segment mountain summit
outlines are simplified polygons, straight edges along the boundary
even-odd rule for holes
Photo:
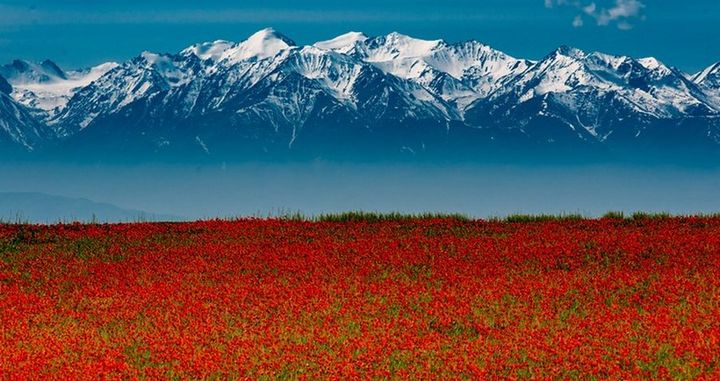
[[[452,43],[441,40],[424,40],[397,33],[373,37],[356,31],[306,46],[299,46],[291,39],[268,27],[239,42],[219,40],[194,44],[177,53],[144,52],[123,63],[107,63],[86,69],[65,71],[49,60],[39,63],[17,60],[0,68],[0,132],[0,143],[6,151],[97,160],[286,160],[322,158],[356,160],[481,160],[515,157],[537,158],[558,157],[569,161],[591,157],[696,157],[720,159],[720,64],[715,64],[696,74],[684,73],[651,57],[635,59],[562,46],[537,61],[515,58],[478,41]]]

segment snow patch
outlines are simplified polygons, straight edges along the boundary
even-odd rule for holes
[[[294,42],[271,28],[267,28],[257,32],[244,41],[224,51],[221,57],[231,63],[235,63],[246,60],[253,59],[261,59],[274,57],[282,51],[295,46]]]
[[[350,51],[358,42],[365,42],[368,38],[365,34],[358,32],[350,32],[345,34],[338,36],[330,40],[317,42],[313,45],[321,49],[337,51],[342,53],[346,53]]]
[[[184,55],[192,54],[203,60],[208,60],[217,61],[222,57],[224,53],[234,45],[234,43],[223,40],[217,40],[213,42],[207,42],[195,44],[187,48],[180,53]]]
[[[27,72],[23,75],[14,76],[9,82],[13,87],[12,97],[20,103],[28,107],[45,111],[51,117],[63,109],[71,98],[78,90],[87,86],[119,65],[114,62],[107,62],[91,68],[64,72],[59,75],[48,75],[47,71],[37,71],[42,69],[39,64],[31,64],[30,69],[34,72]]]

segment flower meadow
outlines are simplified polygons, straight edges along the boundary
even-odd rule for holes
[[[720,218],[680,217],[675,218],[619,218],[524,221],[469,221],[447,218],[365,221],[309,221],[278,219],[256,219],[178,223],[0,225],[0,379],[482,379],[720,379]]]

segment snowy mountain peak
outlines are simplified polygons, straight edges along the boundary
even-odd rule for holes
[[[16,85],[35,83],[47,83],[60,81],[66,79],[66,75],[54,62],[47,60],[40,63],[36,63],[22,60],[15,60],[11,63],[0,67],[0,74],[8,80],[11,84]]]
[[[660,61],[653,57],[644,57],[646,58],[641,58],[637,60],[639,63],[649,70],[654,70],[656,69],[664,66]]]
[[[246,41],[260,41],[279,40],[283,41],[290,46],[294,46],[296,44],[293,40],[279,32],[272,27],[268,27],[260,30],[251,35]]]
[[[330,40],[322,41],[316,43],[313,45],[321,49],[337,51],[341,53],[348,53],[357,43],[365,42],[368,38],[366,35],[360,32],[349,32],[342,35],[336,37]]]
[[[129,76],[137,76],[141,77],[145,74],[152,76],[156,75],[163,79],[159,84],[163,81],[162,86],[177,87],[185,84],[192,80],[192,73],[187,70],[185,66],[192,63],[194,61],[188,61],[181,57],[168,54],[160,54],[149,52],[143,52],[138,58],[135,64],[124,68]],[[137,68],[141,68],[138,72]],[[151,81],[146,83],[149,85]]]
[[[79,148],[103,146],[102,151],[124,145],[136,151],[171,152],[181,157],[196,148],[205,156],[226,149],[230,155],[239,151],[284,153],[298,148],[314,155],[322,144],[339,151],[356,145],[355,137],[375,145],[386,141],[390,146],[421,152],[441,136],[482,151],[482,140],[465,142],[473,136],[526,138],[533,142],[576,142],[604,145],[613,141],[631,145],[647,137],[664,136],[675,123],[698,123],[690,138],[720,144],[720,62],[691,77],[652,58],[637,59],[561,46],[538,62],[515,58],[478,41],[451,42],[419,39],[395,32],[374,38],[354,31],[303,47],[269,27],[237,43],[219,40],[191,45],[177,54],[144,53],[121,64],[107,63],[89,69],[65,71],[50,60],[36,63],[18,60],[0,67],[0,141],[13,141],[30,150],[49,133],[61,144],[75,140]],[[458,148],[448,139],[450,151]]]
[[[85,70],[92,75],[92,82],[109,71],[119,66],[118,62],[106,62]],[[85,79],[90,79],[89,77]]]
[[[673,69],[665,65],[665,64],[653,57],[646,57],[637,60],[637,62],[647,69],[656,73],[656,75],[662,76],[666,76],[671,75],[674,71]]]
[[[218,61],[226,51],[232,47],[235,43],[223,40],[217,40],[212,42],[207,42],[195,44],[181,51],[181,55],[189,55],[191,54],[196,56],[202,60],[207,60]]]
[[[246,40],[224,51],[221,60],[228,60],[231,64],[250,59],[263,59],[273,57],[282,51],[290,48],[296,46],[294,41],[271,28],[266,28],[255,33]]]
[[[31,70],[31,65],[28,61],[17,59],[16,59],[10,64],[4,66],[9,70],[11,66],[15,71],[22,73]]]
[[[432,50],[445,43],[441,40],[424,40],[415,38],[395,32],[393,32],[385,36],[373,38],[366,41],[366,48],[368,53],[368,60],[378,62],[426,56],[430,54]]]
[[[118,63],[110,62],[86,69],[70,71],[64,71],[52,61],[46,60],[38,64],[25,61],[16,60],[11,64],[0,67],[0,75],[6,76],[12,87],[12,96],[15,100],[29,108],[41,111],[49,118],[64,107],[77,90],[88,85],[109,71],[117,67]]]
[[[423,40],[395,32],[382,36],[368,38],[363,33],[351,32],[327,41],[316,43],[317,47],[348,55],[370,64],[393,76],[412,81],[426,88],[446,101],[453,102],[462,110],[466,105],[492,91],[506,76],[522,72],[530,65],[529,61],[515,59],[476,41],[470,41],[454,44],[449,44],[442,40]]]
[[[250,36],[248,39],[243,42],[246,46],[254,48],[259,52],[268,52],[267,56],[271,56],[277,53],[272,50],[275,50],[285,49],[296,45],[293,40],[271,28],[267,28],[259,31]]]
[[[701,71],[691,78],[691,81],[705,91],[710,98],[710,102],[714,104],[717,110],[720,111],[720,62],[718,62]]]
[[[139,57],[146,62],[151,65],[156,63],[160,60],[162,60],[162,55],[160,54],[148,51],[142,51]]]
[[[42,68],[46,70],[46,72],[51,74],[59,78],[63,79],[67,79],[66,77],[66,73],[54,62],[50,60],[46,59],[47,60],[42,61],[40,65]]]
[[[632,58],[625,56],[616,56],[599,52],[593,52],[586,56],[588,62],[596,66],[602,66],[604,70],[610,69],[615,71],[620,70],[625,65],[632,65]]]
[[[692,77],[693,82],[697,84],[701,84],[709,85],[720,86],[720,61],[714,64],[703,70]]]
[[[587,54],[583,51],[579,49],[565,45],[562,45],[553,52],[552,56],[561,56],[568,57],[574,59],[580,60],[585,58]]]
[[[426,40],[414,37],[400,33],[396,31],[393,31],[385,36],[385,39],[393,43],[406,44],[411,44],[415,45],[422,44],[429,46],[434,46],[442,42],[442,39],[430,40]]]

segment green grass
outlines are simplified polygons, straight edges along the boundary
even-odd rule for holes
[[[661,213],[636,212],[631,215],[630,219],[635,220],[659,219],[665,219],[673,217],[668,213],[663,212]]]
[[[305,221],[334,222],[372,222],[395,221],[404,221],[428,219],[450,219],[462,221],[470,221],[479,220],[463,214],[451,213],[429,213],[409,214],[393,212],[389,213],[354,211],[332,214],[323,214],[313,217],[308,217],[298,212],[282,216],[281,219]],[[499,222],[522,223],[557,221],[579,221],[596,219],[576,213],[566,214],[512,214],[505,217],[490,218],[489,221]],[[633,220],[638,221],[654,219],[681,218],[694,216],[704,218],[720,218],[720,213],[691,215],[675,215],[665,212],[637,212],[627,215],[623,212],[611,211],[599,217],[604,219]]]
[[[462,221],[470,221],[474,219],[462,214],[452,213],[419,213],[415,214],[394,212],[382,213],[384,212],[348,211],[348,212],[320,214],[315,216],[309,216],[299,212],[291,212],[268,217],[282,220],[293,221],[326,222],[368,222],[372,223],[376,222],[397,221],[407,221],[429,219],[450,219]]]
[[[624,212],[620,211],[610,211],[606,213],[600,218],[607,219],[611,219],[624,220],[625,216]]]
[[[468,216],[461,214],[429,213],[411,214],[406,214],[394,212],[390,213],[369,212],[357,211],[352,211],[336,214],[321,214],[315,218],[316,221],[325,222],[374,222],[397,221],[417,220],[428,219],[451,219],[463,221],[468,221],[472,220]]]
[[[460,213],[435,213],[431,212],[415,213],[356,211],[350,211],[338,213],[328,213],[316,215],[308,215],[298,211],[281,211],[265,215],[256,214],[251,217],[239,216],[220,218],[214,219],[227,220],[243,220],[248,218],[275,219],[289,221],[320,222],[380,222],[395,221],[399,222],[429,219],[446,219],[458,221],[483,221],[517,223],[525,223],[559,221],[578,221],[600,219],[608,219],[630,221],[640,221],[656,219],[681,218],[688,218],[692,217],[709,219],[720,218],[720,213],[713,213],[682,215],[676,215],[665,212],[644,212],[640,211],[629,214],[619,211],[610,211],[597,218],[585,216],[577,213],[545,214],[511,214],[504,217],[476,218]],[[24,227],[29,227],[46,224],[32,224],[19,218],[15,221],[0,220],[0,225],[14,225]],[[162,222],[160,221],[151,221],[139,218],[132,223]],[[93,220],[82,224],[108,224]],[[58,221],[57,224],[69,224],[69,221]],[[184,221],[168,221],[163,223],[181,223]]]
[[[584,216],[579,214],[561,214],[557,215],[547,214],[539,214],[535,215],[523,214],[513,214],[508,216],[500,220],[502,221],[514,223],[535,222],[560,221],[578,221],[588,219]]]

